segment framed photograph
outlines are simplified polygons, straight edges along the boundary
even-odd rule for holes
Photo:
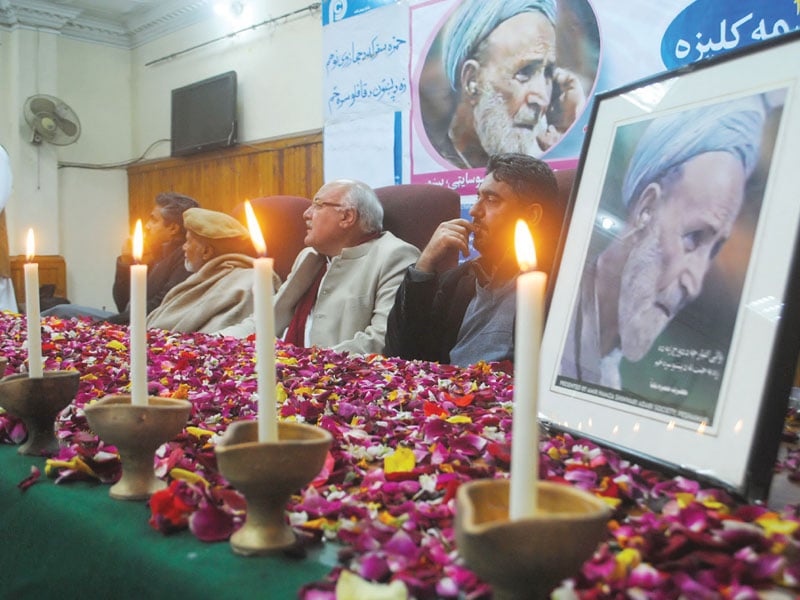
[[[546,422],[663,467],[720,485],[749,500],[766,498],[778,449],[800,344],[800,249],[797,230],[800,223],[800,60],[800,32],[796,32],[597,95],[570,202],[568,226],[560,248],[558,277],[551,289],[550,306],[541,355],[540,414]]]

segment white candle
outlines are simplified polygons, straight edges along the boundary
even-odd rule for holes
[[[273,259],[265,257],[266,247],[262,233],[250,203],[245,201],[245,212],[252,241],[259,256],[254,262],[254,311],[257,331],[255,336],[258,410],[258,442],[278,442],[278,429],[276,409],[276,392],[274,347],[275,333],[273,299]]]
[[[129,324],[130,352],[131,405],[144,405],[148,404],[147,373],[146,316],[147,272],[147,264],[133,264],[130,269],[130,320]],[[141,220],[137,220],[134,233],[133,244],[133,258],[137,263],[141,260],[143,253],[143,237]]]
[[[547,277],[543,271],[533,271],[536,265],[535,251],[529,230],[523,221],[518,221],[516,233],[517,257],[523,272],[517,280],[515,336],[514,396],[512,430],[511,474],[509,508],[509,519],[514,520],[532,517],[536,512],[539,457],[538,412],[539,358],[544,320],[544,306]]]
[[[26,257],[28,262],[24,265],[24,271],[26,306],[26,316],[28,347],[28,362],[29,378],[43,378],[41,343],[41,325],[39,291],[38,263],[32,262],[35,254],[35,245],[33,229],[29,229],[27,239]]]

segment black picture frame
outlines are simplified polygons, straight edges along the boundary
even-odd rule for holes
[[[548,426],[582,436],[663,469],[719,485],[750,501],[767,499],[800,346],[800,200],[795,179],[800,156],[800,32],[793,33],[648,78],[596,96],[571,196],[548,298],[549,312],[542,344],[539,401],[540,418]]]

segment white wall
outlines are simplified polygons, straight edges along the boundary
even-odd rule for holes
[[[253,24],[309,6],[307,1],[281,0],[263,4],[245,23],[232,24],[210,19],[131,51],[64,39],[56,34],[23,30],[0,33],[0,140],[9,150],[16,180],[7,211],[11,254],[24,254],[24,234],[32,226],[37,233],[37,254],[62,254],[67,262],[68,292],[71,302],[113,309],[111,293],[115,258],[129,231],[126,170],[57,168],[59,162],[102,164],[123,162],[139,156],[153,143],[170,137],[170,101],[172,89],[229,70],[237,70],[239,86],[240,143],[279,137],[322,128],[322,29],[319,11],[249,31],[149,67],[146,63]],[[33,93],[47,93],[64,99],[79,115],[83,131],[77,143],[67,146],[31,145],[30,132],[22,117],[23,100]],[[147,159],[169,156],[169,144],[161,141],[148,152]]]
[[[244,27],[217,20],[206,21],[136,49],[132,56],[134,123],[137,137],[133,140],[138,152],[156,140],[170,137],[170,101],[172,89],[230,70],[236,70],[238,79],[239,141],[243,143],[283,136],[322,128],[322,34],[321,17],[318,11],[313,13],[306,12],[285,22],[260,27],[151,66],[145,64]],[[257,23],[296,11],[310,4],[301,0],[274,0],[268,3],[253,3],[247,6],[254,10],[248,24]],[[153,156],[169,155],[169,144],[160,144],[154,149]]]
[[[129,52],[121,50],[67,40],[53,33],[20,29],[3,35],[2,65],[8,76],[3,101],[6,120],[0,124],[0,138],[9,149],[14,175],[14,186],[7,210],[11,254],[25,254],[25,235],[29,226],[35,230],[37,254],[62,254],[67,262],[67,289],[71,301],[99,306],[111,306],[110,282],[113,278],[113,259],[121,244],[121,236],[127,228],[127,181],[125,170],[110,171],[58,169],[59,162],[103,163],[128,159],[131,154]],[[62,99],[76,112],[81,122],[82,131],[78,142],[67,146],[31,144],[32,134],[23,117],[23,106],[26,98],[35,94],[48,94]],[[115,118],[109,108],[121,104],[121,109]]]

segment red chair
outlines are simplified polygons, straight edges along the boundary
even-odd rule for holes
[[[375,191],[384,208],[384,229],[390,231],[397,237],[413,245],[422,250],[428,242],[436,228],[441,222],[459,217],[461,213],[461,200],[458,193],[448,188],[427,184],[403,184],[376,188]],[[446,268],[452,268],[458,265],[458,253],[454,251],[447,259]]]
[[[267,196],[249,200],[262,230],[267,247],[267,255],[274,258],[274,269],[283,281],[287,278],[295,259],[300,251],[305,247],[304,240],[306,233],[306,227],[302,215],[312,203],[308,198],[284,195]],[[246,225],[246,220],[243,203],[233,208],[232,215]]]

